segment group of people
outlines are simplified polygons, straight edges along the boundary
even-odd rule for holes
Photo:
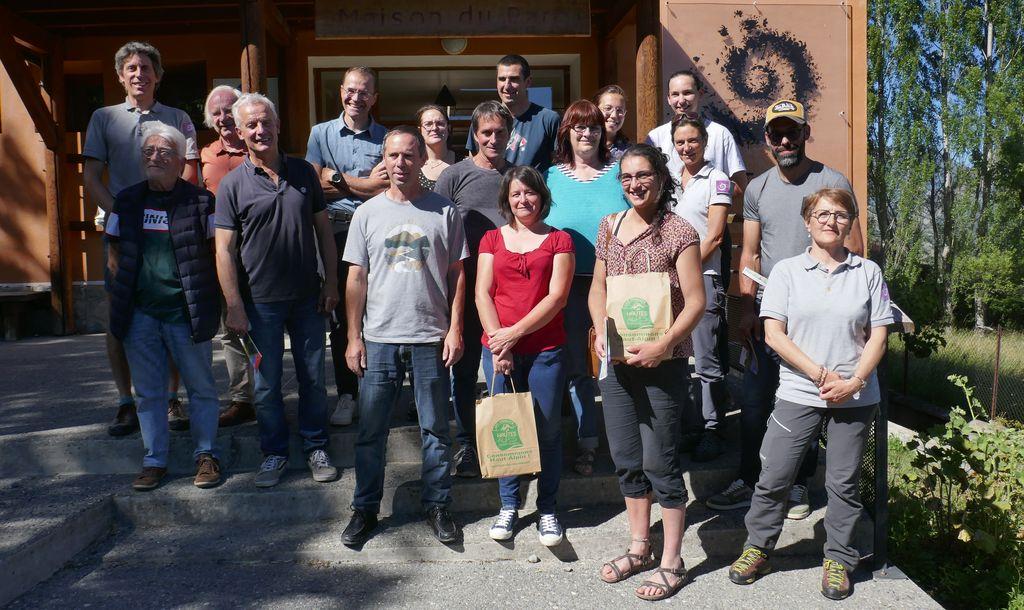
[[[214,487],[222,480],[215,442],[217,428],[257,419],[263,457],[254,485],[267,488],[279,483],[289,460],[289,428],[282,396],[284,333],[288,333],[299,387],[297,427],[312,479],[328,483],[339,475],[328,453],[328,425],[357,425],[354,495],[342,542],[358,548],[375,532],[382,502],[389,422],[407,376],[410,380],[422,442],[422,500],[427,522],[440,542],[454,542],[462,532],[451,514],[452,476],[480,476],[475,444],[477,380],[482,366],[488,392],[531,391],[540,452],[537,505],[539,539],[550,547],[564,540],[556,505],[562,469],[562,406],[567,395],[575,420],[575,472],[592,475],[599,436],[598,390],[607,441],[627,508],[630,542],[626,553],[604,564],[599,577],[610,584],[654,568],[635,593],[646,600],[674,595],[688,579],[680,556],[687,500],[682,455],[706,461],[721,455],[728,365],[725,296],[731,273],[727,224],[730,205],[743,201],[742,266],[769,277],[765,288],[741,274],[742,334],[748,355],[741,400],[741,467],[735,482],[705,502],[715,510],[747,509],[748,542],[729,572],[734,583],[749,584],[770,570],[769,558],[785,519],[809,515],[806,481],[816,467],[819,430],[828,429],[826,545],[821,592],[835,600],[846,596],[859,556],[853,545],[859,464],[879,396],[875,374],[891,315],[879,267],[862,258],[857,206],[847,178],[805,155],[811,126],[800,102],[781,99],[766,110],[765,141],[777,165],[749,182],[738,148],[729,131],[700,112],[704,86],[697,72],[679,71],[668,80],[668,102],[676,116],[634,145],[622,133],[628,97],[614,84],[569,105],[562,115],[529,101],[530,63],[519,55],[504,56],[496,66],[497,101],[481,102],[472,113],[466,159],[458,160],[447,144],[452,127],[443,107],[424,105],[414,126],[383,127],[371,117],[378,95],[375,71],[349,67],[340,86],[341,116],[312,127],[304,160],[280,151],[278,110],[265,95],[216,86],[205,101],[206,123],[219,138],[199,152],[189,116],[153,99],[163,68],[156,48],[132,41],[116,52],[115,69],[127,95],[125,103],[95,111],[86,134],[85,186],[103,212],[111,315],[108,349],[121,400],[110,434],[121,435],[140,427],[146,452],[134,489],[156,489],[166,474],[170,429],[191,429],[198,487]],[[648,271],[669,274],[673,324],[658,340],[629,348],[598,383],[590,368],[591,352],[604,359],[608,278]],[[510,540],[523,505],[522,476],[499,479],[500,508],[489,532],[494,540]],[[210,341],[220,332],[225,351],[232,402],[220,412]],[[655,500],[661,507],[665,543],[658,561],[651,543],[650,516]],[[339,399],[329,408],[324,369],[329,334]],[[188,393],[187,411],[176,396],[179,375]],[[453,411],[458,433],[449,435]]]

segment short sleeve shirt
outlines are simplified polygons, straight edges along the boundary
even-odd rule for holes
[[[452,201],[458,209],[462,218],[471,255],[476,255],[481,240],[487,231],[507,224],[498,209],[498,197],[503,176],[511,166],[506,164],[501,170],[487,169],[477,166],[471,157],[444,168],[433,188],[435,192]]]
[[[114,198],[123,189],[145,180],[141,154],[143,125],[148,122],[159,121],[178,129],[186,138],[185,156],[187,160],[194,160],[199,158],[194,125],[186,112],[157,102],[147,111],[142,111],[126,102],[101,108],[92,113],[87,129],[82,155],[106,163],[108,174],[108,189]],[[105,220],[105,211],[98,209],[96,219],[97,224],[103,224]]]
[[[621,217],[619,213],[606,216],[600,223],[597,237],[596,252],[597,259],[605,262],[607,275],[612,276],[647,272],[649,255],[651,272],[668,272],[670,281],[673,319],[684,309],[684,300],[676,266],[677,257],[689,247],[699,246],[699,237],[695,229],[684,218],[672,213],[663,214],[657,226],[660,243],[655,243],[655,228],[653,224],[627,244],[612,233]],[[693,355],[692,341],[689,336],[673,348],[672,358],[687,358]]]
[[[849,181],[839,172],[818,162],[814,162],[806,175],[796,182],[788,182],[782,179],[778,167],[772,167],[751,181],[744,193],[744,219],[760,223],[761,274],[769,278],[773,267],[778,261],[798,255],[810,246],[810,237],[800,213],[804,197],[824,188],[837,188],[853,192]]]
[[[383,158],[383,141],[388,129],[371,120],[367,129],[357,132],[348,127],[343,118],[339,118],[315,125],[311,130],[307,146],[306,161],[322,168],[329,168],[342,173],[357,177],[368,177],[371,171]],[[354,196],[348,196],[327,202],[328,209],[352,212],[364,201]]]
[[[325,209],[323,193],[315,170],[302,159],[282,156],[282,170],[276,185],[270,177],[247,158],[239,168],[229,173],[220,183],[215,215],[216,227],[237,232],[241,265],[239,272],[239,287],[245,300],[255,303],[268,303],[303,299],[315,296],[320,290],[319,256],[313,215]]]
[[[707,239],[710,207],[716,205],[729,206],[732,202],[732,183],[729,177],[709,164],[705,164],[697,174],[691,177],[687,184],[676,188],[674,212],[688,221],[697,232],[701,240]],[[719,275],[721,266],[721,251],[717,247],[708,259],[701,264],[704,275]]]
[[[543,173],[551,164],[561,118],[558,113],[532,102],[524,113],[514,118],[512,130],[504,158],[512,165],[529,165]],[[477,146],[472,133],[470,133],[467,142],[467,149],[471,154],[476,152]]]
[[[460,214],[450,200],[429,190],[414,201],[398,202],[388,198],[386,192],[371,198],[357,209],[350,224],[343,257],[346,262],[367,269],[368,277],[363,333],[366,340],[381,343],[421,344],[440,342],[448,332],[450,319],[448,273],[451,266],[469,255]]]
[[[737,145],[733,136],[726,127],[705,117],[703,121],[708,134],[708,140],[705,150],[705,160],[715,168],[721,171],[730,177],[739,172],[746,172],[746,167]],[[660,149],[668,158],[668,166],[673,175],[678,175],[683,167],[683,163],[676,150],[672,139],[671,122],[660,125],[648,133],[647,142]]]
[[[763,295],[760,312],[761,317],[778,320],[786,324],[786,334],[810,359],[848,379],[855,371],[872,327],[891,325],[893,318],[888,290],[878,265],[852,253],[830,273],[820,263],[810,256],[809,249],[803,253],[780,261],[772,271]],[[839,405],[829,404],[820,398],[818,388],[803,372],[782,361],[777,397],[806,406],[838,408],[874,405],[881,401],[876,372],[871,373],[863,390],[849,400]]]
[[[247,154],[246,150],[236,151],[229,151],[224,147],[222,142],[218,139],[202,149],[200,153],[200,169],[203,185],[207,189],[216,194],[220,182],[229,172],[238,167],[245,161]]]
[[[520,321],[542,300],[548,295],[554,267],[554,258],[559,253],[573,253],[573,242],[568,234],[559,230],[552,230],[537,248],[525,253],[514,252],[507,250],[501,228],[486,232],[480,244],[480,253],[493,255],[491,294],[501,327],[508,327]],[[563,311],[560,310],[545,326],[519,339],[512,351],[517,354],[536,354],[565,344],[566,334],[564,326]],[[482,335],[482,344],[489,348],[487,332]]]

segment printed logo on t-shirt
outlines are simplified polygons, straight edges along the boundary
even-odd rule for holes
[[[883,303],[890,301],[890,295],[887,283],[883,280],[881,288],[881,299]]]
[[[390,269],[399,272],[417,272],[422,269],[431,250],[430,241],[423,229],[413,224],[403,224],[392,229],[385,239],[387,264]]]
[[[520,132],[513,132],[507,145],[507,150],[515,152],[520,149],[525,149],[527,146],[527,140]]]
[[[143,225],[143,230],[151,232],[168,232],[168,216],[166,210],[152,209],[144,208]]]
[[[716,194],[732,195],[732,182],[729,180],[715,180],[715,190]]]

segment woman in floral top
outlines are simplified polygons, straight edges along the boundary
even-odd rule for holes
[[[671,212],[674,184],[662,153],[645,143],[630,147],[622,157],[618,177],[631,209],[604,217],[600,224],[596,247],[596,262],[589,301],[590,312],[597,328],[605,327],[607,294],[606,277],[630,273],[661,272],[669,273],[674,321],[667,334],[657,341],[627,348],[629,359],[610,367],[607,377],[600,381],[609,447],[626,503],[631,539],[627,552],[603,565],[600,578],[608,583],[618,582],[656,565],[649,537],[651,507],[655,498],[661,506],[665,543],[659,568],[635,590],[638,597],[654,601],[673,596],[686,582],[686,571],[680,556],[688,496],[677,451],[681,414],[689,401],[687,359],[693,353],[689,335],[704,311],[705,299],[700,266],[699,236],[690,223]],[[599,332],[594,348],[603,359],[606,343]]]

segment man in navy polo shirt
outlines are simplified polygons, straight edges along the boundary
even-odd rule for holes
[[[338,305],[337,258],[331,227],[316,171],[305,161],[283,155],[278,148],[279,119],[273,102],[258,93],[243,94],[231,109],[240,134],[248,149],[248,158],[220,182],[216,210],[216,242],[218,274],[227,307],[225,324],[229,331],[250,336],[263,357],[255,370],[255,399],[263,460],[255,479],[256,487],[276,486],[288,461],[289,436],[281,389],[284,345],[283,334],[287,328],[299,387],[298,424],[306,460],[316,482],[334,481],[338,474],[326,454],[328,410],[324,381],[326,316]],[[319,276],[318,255],[323,262],[325,278]]]
[[[352,215],[361,203],[385,190],[389,184],[382,162],[382,146],[386,129],[372,119],[370,112],[377,100],[376,73],[368,67],[352,67],[346,71],[340,89],[342,112],[338,118],[313,126],[307,146],[306,159],[318,172],[327,204],[327,214],[332,223],[337,253],[343,253]],[[358,379],[345,365],[345,353],[347,345],[347,324],[343,299],[334,313],[335,321],[330,336],[338,398],[330,423],[341,426],[350,425],[355,413]],[[337,264],[339,284],[343,284],[349,264],[339,260]]]

